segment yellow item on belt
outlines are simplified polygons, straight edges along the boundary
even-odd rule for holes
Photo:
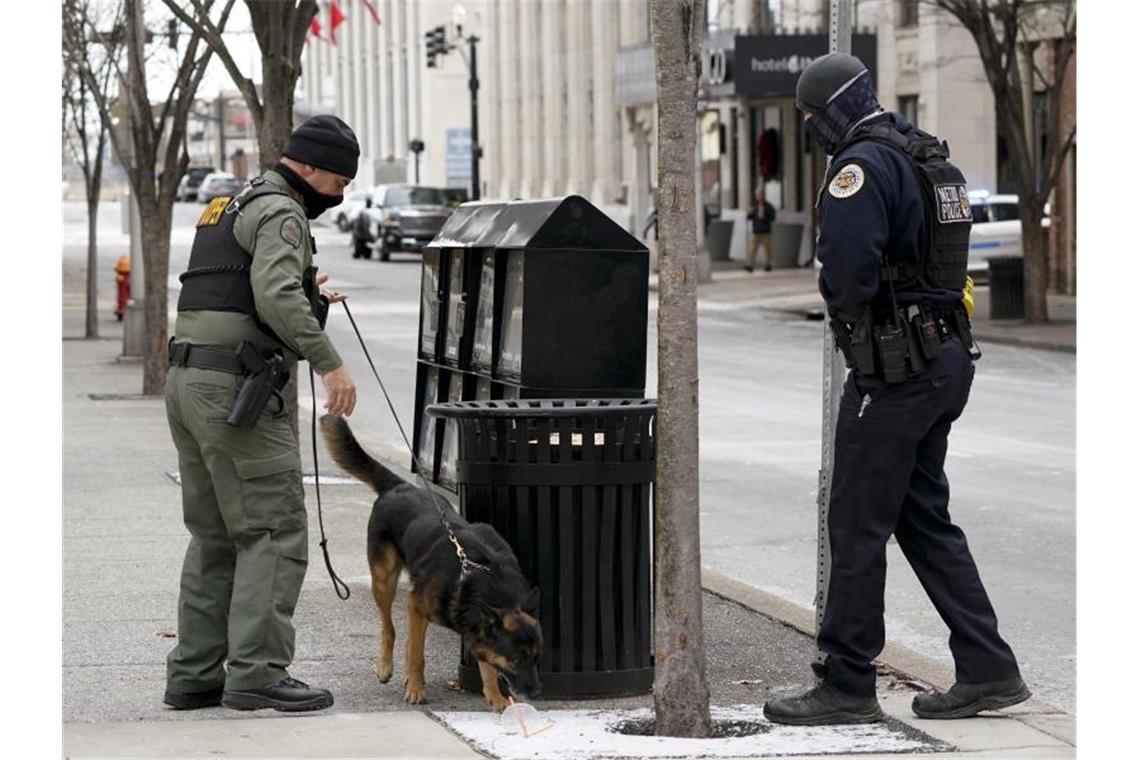
[[[968,315],[971,319],[975,308],[974,293],[974,282],[971,276],[967,276],[963,290],[962,300],[965,306]]]

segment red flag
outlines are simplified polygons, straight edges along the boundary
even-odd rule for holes
[[[372,17],[373,21],[378,25],[381,25],[381,21],[377,10],[373,4],[370,0],[362,0],[366,8]]]
[[[336,28],[347,19],[340,9],[336,0],[332,0],[330,8],[330,36],[333,44],[336,45]]]
[[[314,16],[310,23],[310,34],[318,39],[323,39],[321,36],[321,25],[318,16]],[[308,44],[308,38],[306,38],[306,44]]]

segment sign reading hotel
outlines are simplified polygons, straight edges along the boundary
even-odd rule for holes
[[[812,34],[804,35],[790,34],[786,35],[753,35],[736,37],[732,70],[738,95],[757,97],[794,97],[796,83],[800,74],[812,61],[828,52],[829,40],[827,34]],[[876,77],[876,36],[872,34],[852,34],[852,53],[861,59],[871,72],[872,77]]]

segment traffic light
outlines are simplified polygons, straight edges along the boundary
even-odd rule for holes
[[[441,25],[432,29],[425,33],[425,45],[427,57],[427,67],[434,68],[437,66],[436,61],[437,56],[442,56],[447,52],[445,27]]]

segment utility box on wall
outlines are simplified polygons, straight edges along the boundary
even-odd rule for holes
[[[450,401],[540,398],[640,398],[644,395],[648,312],[648,248],[579,195],[561,198],[505,202],[473,202],[461,205],[423,252],[420,322],[413,447],[427,479],[455,493],[456,422],[429,418],[423,411],[430,404]]]

